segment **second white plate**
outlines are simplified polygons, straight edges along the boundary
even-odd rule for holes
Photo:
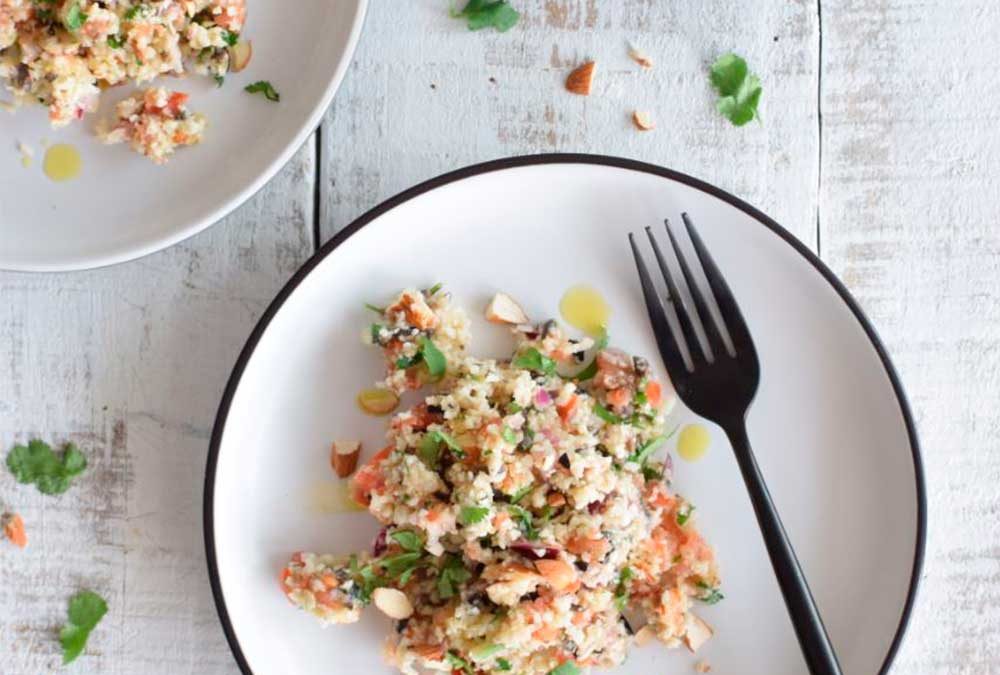
[[[384,421],[362,417],[354,405],[355,394],[379,377],[379,356],[358,341],[368,317],[361,303],[382,301],[403,286],[443,282],[475,318],[492,292],[502,290],[521,300],[532,317],[556,316],[559,296],[580,281],[601,289],[613,308],[610,330],[614,343],[633,353],[647,354],[662,373],[625,234],[689,211],[732,287],[756,340],[763,372],[760,391],[749,416],[749,432],[762,468],[847,673],[871,675],[890,664],[911,607],[924,544],[925,510],[920,460],[913,427],[899,383],[876,336],[845,289],[815,257],[766,216],[710,186],[660,168],[629,161],[581,156],[545,156],[502,161],[470,168],[421,185],[371,211],[325,246],[288,284],[259,323],[240,358],[222,402],[212,440],[205,494],[206,545],[218,608],[234,653],[245,673],[388,673],[379,650],[390,624],[372,611],[357,625],[324,629],[290,606],[278,590],[276,575],[292,551],[301,550],[345,553],[367,547],[378,526],[366,513],[328,514],[316,509],[312,494],[333,479],[325,462],[332,438],[365,438],[366,456],[381,444]],[[736,465],[725,438],[715,429],[708,457],[694,464],[676,460],[675,488],[696,503],[700,529],[718,552],[726,600],[701,612],[717,633],[697,657],[711,663],[716,673],[768,674],[803,673],[805,668]],[[695,656],[657,646],[636,649],[618,673],[690,672]],[[474,352],[503,354],[504,333],[479,321],[474,332]],[[689,422],[693,415],[680,408],[673,420]]]

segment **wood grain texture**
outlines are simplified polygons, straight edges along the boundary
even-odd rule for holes
[[[449,17],[441,1],[398,2],[373,1],[363,38],[348,76],[327,116],[322,134],[320,219],[324,241],[370,207],[417,182],[469,164],[505,156],[560,151],[605,153],[655,162],[706,179],[762,208],[812,246],[816,231],[818,131],[817,114],[818,19],[816,2],[652,2],[645,0],[609,3],[592,0],[526,0],[515,3],[524,18],[509,33],[469,32],[461,21]],[[707,76],[708,64],[728,50],[739,50],[764,80],[763,123],[734,128],[716,112]],[[564,91],[563,81],[574,66],[587,59],[598,62],[593,93],[587,98]],[[656,131],[638,132],[630,119],[635,109],[648,110],[657,124]],[[630,40],[656,61],[653,70],[644,70],[627,56]]]
[[[993,55],[1000,23],[1000,5],[985,1],[936,2],[932,1],[823,0],[823,153],[821,205],[821,246],[824,258],[851,288],[882,334],[906,385],[917,419],[926,466],[930,519],[927,559],[916,613],[895,671],[901,673],[1000,673],[1000,500],[1000,416],[997,405],[1000,380],[1000,232],[997,222],[1000,166],[996,125]]]
[[[313,194],[316,143],[312,139],[258,196],[215,227],[169,250],[128,264],[85,273],[50,275],[0,273],[0,445],[4,457],[13,443],[36,437],[55,442],[74,441],[88,457],[90,468],[64,496],[44,497],[31,486],[18,486],[6,469],[0,470],[0,509],[18,510],[26,521],[30,543],[23,552],[5,544],[0,551],[0,674],[32,674],[54,671],[61,662],[57,631],[65,620],[67,599],[86,587],[107,598],[111,611],[91,637],[86,653],[72,667],[75,673],[134,675],[140,673],[222,673],[236,670],[216,616],[207,578],[202,537],[201,496],[209,433],[225,382],[248,333],[278,289],[312,252]]]

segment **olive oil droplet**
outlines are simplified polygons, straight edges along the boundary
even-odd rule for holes
[[[592,336],[600,335],[607,326],[610,316],[610,308],[604,298],[597,290],[585,285],[577,285],[566,291],[560,302],[560,312],[567,323]]]
[[[360,511],[366,510],[354,502],[350,495],[350,484],[348,480],[339,481],[319,480],[312,485],[308,492],[308,500],[310,509],[313,513],[322,514],[329,514]]]
[[[43,168],[45,175],[52,180],[58,182],[70,180],[77,177],[80,173],[82,168],[82,159],[75,147],[67,144],[57,144],[48,148],[45,154]]]
[[[681,431],[678,438],[677,449],[678,455],[684,460],[693,462],[698,460],[705,455],[710,445],[711,439],[708,429],[704,426],[700,424],[691,424],[685,426]]]

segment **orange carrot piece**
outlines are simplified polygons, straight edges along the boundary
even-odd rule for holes
[[[537,569],[551,586],[556,590],[562,590],[571,587],[577,579],[577,574],[575,569],[563,560],[555,559],[553,560],[545,559],[535,561],[535,565]]]
[[[646,384],[645,392],[648,402],[655,408],[659,408],[662,403],[662,387],[656,380],[651,380]]]
[[[564,424],[568,422],[576,408],[578,401],[578,396],[573,395],[563,404],[555,406],[560,418]]]
[[[28,542],[22,517],[18,514],[6,514],[3,519],[3,530],[6,537],[15,545],[22,549],[25,548]]]

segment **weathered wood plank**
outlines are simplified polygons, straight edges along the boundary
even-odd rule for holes
[[[508,155],[557,151],[595,152],[647,160],[702,177],[766,210],[811,246],[815,242],[818,138],[817,107],[818,53],[817,6],[814,0],[778,3],[761,0],[737,3],[656,3],[640,0],[618,3],[577,0],[528,0],[516,3],[524,16],[520,25],[504,35],[493,31],[469,32],[460,21],[449,18],[443,3],[373,2],[356,59],[323,127],[321,170],[321,225],[324,239],[380,201],[420,181],[465,165]],[[764,81],[763,123],[736,129],[716,113],[706,67],[720,54],[730,50],[741,52]],[[599,62],[594,92],[589,98],[572,95],[562,88],[571,67],[588,58]],[[633,128],[629,117],[635,108],[651,111],[658,129],[643,133]],[[626,56],[630,39],[657,62],[653,70],[644,71]]]
[[[209,432],[224,385],[249,331],[280,286],[311,255],[316,142],[311,138],[284,170],[256,197],[216,227],[168,251],[109,269],[65,275],[0,274],[0,447],[4,456],[14,443],[34,436],[53,441],[74,440],[87,455],[91,466],[70,491],[59,497],[44,497],[32,487],[17,485],[6,469],[0,471],[0,506],[23,513],[31,542],[24,552],[5,545],[0,552],[0,673],[41,673],[57,669],[61,659],[56,630],[65,621],[67,599],[79,589],[91,588],[109,600],[110,613],[91,638],[86,654],[73,666],[74,672],[110,674],[234,672],[236,668],[219,627],[207,580],[202,539],[201,494]]]
[[[996,213],[1000,159],[995,124],[993,53],[1000,24],[1000,5],[982,0],[895,2],[880,0],[823,0],[823,186],[821,194],[821,248],[824,256],[857,296],[888,344],[914,405],[924,452],[931,514],[928,553],[917,610],[896,673],[987,673],[1000,671],[1000,524],[997,495],[1000,476],[997,394],[1000,389],[1000,235]]]

